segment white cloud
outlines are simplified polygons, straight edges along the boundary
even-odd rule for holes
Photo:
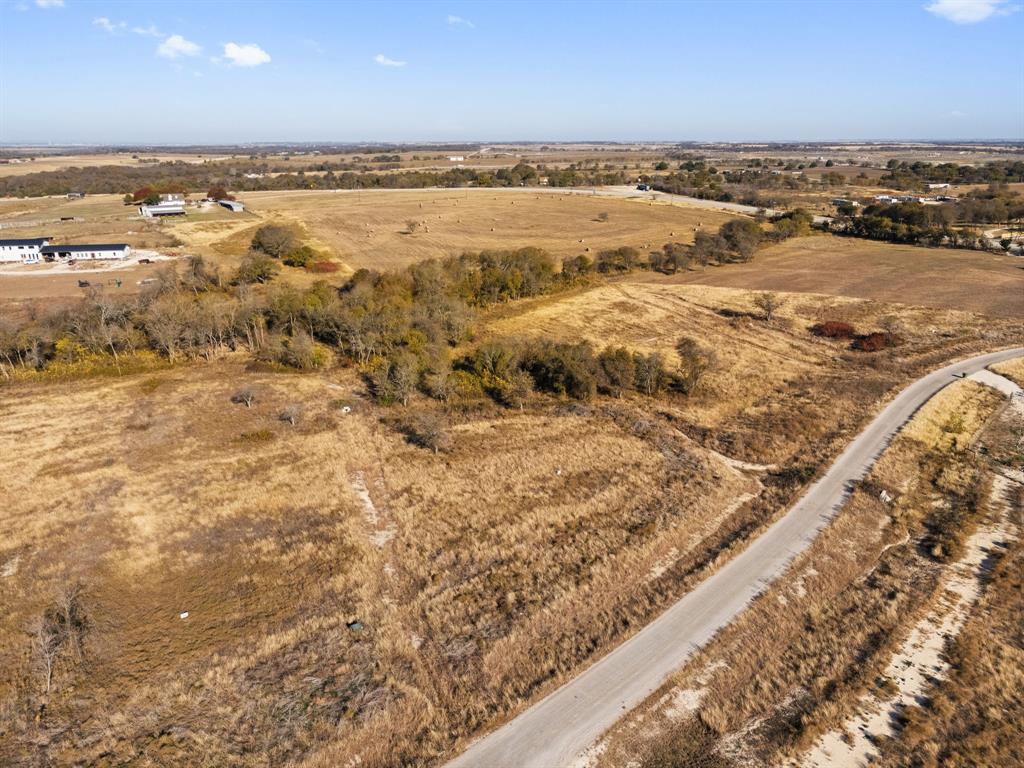
[[[252,67],[271,62],[271,56],[256,44],[244,44],[240,45],[229,41],[224,47],[223,55],[232,65],[242,67]]]
[[[1020,5],[1009,5],[1007,0],[936,0],[924,8],[928,11],[958,24],[968,24],[977,23],[994,16],[1005,16],[1020,10]]]
[[[173,34],[161,42],[157,49],[157,54],[162,57],[170,59],[175,59],[182,56],[195,56],[199,55],[201,51],[201,47],[197,44],[188,40],[177,34]]]
[[[950,116],[957,119],[966,117],[967,116],[965,112],[958,110],[954,110],[950,112]]]
[[[463,26],[469,28],[475,28],[475,25],[471,21],[456,15],[447,15],[447,23],[452,26]]]
[[[111,34],[115,34],[121,31],[127,26],[125,22],[112,22],[108,17],[98,17],[93,20],[93,25],[101,28]]]
[[[152,24],[147,27],[133,27],[132,32],[138,35],[161,38],[165,36],[164,34],[153,25]]]
[[[389,58],[382,54],[378,54],[374,57],[374,61],[381,66],[392,67],[404,67],[407,62],[395,60]]]
[[[36,6],[43,9],[64,7],[64,0],[35,0]]]

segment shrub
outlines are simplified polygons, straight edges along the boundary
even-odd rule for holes
[[[299,268],[306,268],[313,263],[317,255],[315,251],[307,245],[303,245],[289,252],[282,260],[286,265]]]
[[[851,324],[839,321],[826,321],[812,326],[810,330],[813,335],[826,338],[850,339],[856,337],[856,330]]]
[[[532,377],[537,388],[558,395],[583,400],[588,399],[596,393],[596,363],[591,345],[585,342],[574,344],[546,341],[530,346],[523,355],[522,366]]]
[[[852,344],[852,348],[860,351],[871,352],[882,350],[892,346],[891,338],[886,334],[881,332],[873,332],[856,338]]]

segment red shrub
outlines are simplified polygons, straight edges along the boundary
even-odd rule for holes
[[[852,344],[853,348],[861,351],[872,352],[881,350],[891,346],[890,338],[887,334],[879,332],[874,332],[869,334],[857,337]]]
[[[857,335],[855,329],[851,324],[838,321],[828,321],[814,325],[810,330],[813,334],[820,337],[846,339],[853,338]]]
[[[340,267],[338,263],[331,261],[323,260],[311,263],[308,268],[311,271],[317,273],[331,273],[339,271]]]

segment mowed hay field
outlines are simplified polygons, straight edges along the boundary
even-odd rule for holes
[[[940,308],[951,308],[1006,318],[1024,317],[1024,258],[969,250],[905,246],[860,239],[821,235],[794,239],[760,250],[751,263],[686,273],[675,278],[681,282],[760,290],[813,292]]]
[[[948,311],[908,310],[906,341],[895,351],[867,355],[809,336],[805,326],[821,315],[872,326],[890,308],[871,302],[794,295],[772,325],[750,316],[750,291],[629,282],[503,307],[483,323],[482,338],[535,327],[568,339],[592,323],[601,341],[670,353],[678,335],[692,335],[717,354],[715,369],[694,397],[600,399],[573,404],[539,396],[519,411],[472,400],[444,414],[453,448],[440,454],[409,444],[392,422],[439,405],[420,399],[407,408],[374,406],[358,376],[346,369],[306,375],[267,372],[233,358],[119,379],[5,385],[0,401],[0,448],[7,463],[0,481],[0,601],[0,763],[78,764],[259,765],[304,761],[310,766],[432,764],[451,754],[457,743],[525,706],[650,619],[779,513],[894,387],[945,359],[1019,338],[1022,325]],[[78,583],[84,626],[80,651],[59,654],[48,694],[28,628]],[[243,385],[257,393],[251,409],[230,400]],[[294,427],[279,416],[296,403],[305,409]]]
[[[659,248],[668,241],[692,243],[696,226],[713,231],[732,216],[721,212],[654,205],[645,202],[549,191],[485,189],[449,189],[322,192],[260,192],[245,194],[244,201],[264,219],[296,223],[304,228],[312,246],[330,250],[336,258],[352,268],[391,269],[425,259],[456,255],[462,252],[535,246],[546,250],[558,258],[622,246]],[[239,256],[248,246],[249,231],[221,240],[218,250]],[[417,221],[417,230],[409,235],[406,223]],[[601,213],[608,213],[608,221],[597,220]]]

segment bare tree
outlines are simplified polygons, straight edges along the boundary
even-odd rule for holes
[[[243,404],[250,409],[256,398],[255,393],[252,388],[246,387],[236,392],[231,398],[231,402],[238,404]]]
[[[597,215],[597,219],[601,222],[607,222],[609,219],[609,212],[601,212]]]
[[[293,428],[297,424],[303,412],[303,407],[299,404],[292,404],[283,409],[279,416],[279,420],[289,423]]]
[[[44,682],[44,690],[47,694],[51,690],[54,668],[61,649],[61,638],[55,625],[44,615],[35,619],[29,629],[31,640],[33,660]]]
[[[761,310],[764,316],[765,322],[771,322],[776,312],[785,304],[785,300],[777,294],[769,292],[764,292],[756,295],[754,299],[755,306]]]
[[[418,229],[421,224],[417,221],[412,219],[408,219],[406,223],[406,232],[411,235],[415,233]]]

